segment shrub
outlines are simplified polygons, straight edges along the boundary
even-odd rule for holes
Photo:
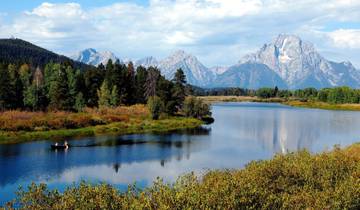
[[[183,111],[185,116],[190,117],[198,118],[200,119],[209,116],[211,116],[210,106],[202,101],[201,99],[191,96],[189,97],[187,97],[184,102]]]
[[[156,180],[152,186],[140,191],[133,187],[124,192],[119,192],[113,187],[107,184],[91,185],[82,182],[78,187],[74,186],[67,189],[62,194],[55,190],[51,191],[43,184],[30,186],[27,191],[20,191],[17,199],[8,206],[20,205],[23,209],[360,209],[360,145],[355,146],[345,150],[336,149],[331,152],[313,155],[306,151],[284,155],[277,155],[272,160],[254,161],[241,170],[221,170],[209,171],[202,176],[197,176],[193,173],[179,177],[175,183],[171,184],[164,183],[161,179]]]

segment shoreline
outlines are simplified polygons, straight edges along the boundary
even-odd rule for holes
[[[132,208],[141,209],[151,207],[156,208],[164,206],[171,209],[203,209],[206,202],[206,208],[213,209],[237,209],[241,208],[276,209],[280,206],[286,209],[290,208],[339,209],[350,209],[358,207],[359,189],[360,185],[358,176],[360,156],[360,143],[355,143],[344,148],[335,147],[329,151],[313,154],[305,150],[282,155],[276,155],[268,160],[251,161],[245,168],[237,169],[210,170],[203,174],[197,175],[192,172],[187,174],[179,175],[177,180],[172,183],[165,182],[160,178],[154,180],[152,185],[141,190],[137,189],[135,184],[123,192],[118,190],[114,185],[106,183],[94,184],[87,182],[82,182],[77,186],[72,186],[60,194],[57,190],[50,190],[46,184],[32,184],[27,190],[19,192],[19,197],[8,203],[6,207],[22,206],[26,209],[33,209],[44,205],[45,198],[48,209],[61,209],[65,206],[72,208],[82,207],[87,208],[106,208],[127,209]],[[82,199],[67,199],[70,198],[86,198],[87,202]]]
[[[200,98],[205,101],[204,102],[212,104],[212,103],[225,102],[248,102],[271,103],[278,103],[294,107],[310,108],[327,110],[356,111],[360,111],[360,104],[331,104],[323,102],[313,101],[309,101],[305,102],[295,99],[285,100],[287,99],[281,98],[262,98],[247,96],[201,96],[198,98]]]
[[[147,119],[143,120],[135,119],[128,122],[116,122],[104,125],[99,125],[86,127],[82,128],[72,129],[65,129],[42,131],[0,131],[0,145],[5,144],[12,144],[21,143],[40,140],[63,140],[67,138],[71,138],[88,137],[108,135],[121,135],[146,133],[161,132],[165,132],[186,129],[192,129],[197,128],[206,123],[196,118],[175,117],[171,117],[171,118],[156,120],[151,120]]]

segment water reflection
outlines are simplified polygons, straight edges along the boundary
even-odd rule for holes
[[[178,162],[184,158],[189,159],[191,153],[203,150],[207,147],[204,138],[198,138],[209,134],[210,129],[205,127],[203,128],[195,129],[190,132],[194,138],[191,138],[186,131],[176,132],[171,134],[151,135],[133,135],[118,137],[110,137],[88,138],[80,141],[74,140],[69,141],[72,146],[69,150],[50,150],[50,146],[51,142],[46,141],[12,145],[0,146],[0,171],[2,172],[0,178],[0,186],[16,182],[22,179],[43,180],[50,180],[55,178],[61,174],[67,169],[92,165],[100,165],[104,164],[115,165],[117,171],[120,164],[157,160],[159,165],[163,165],[174,157]]]
[[[113,184],[121,189],[136,181],[141,187],[149,184],[158,176],[168,181],[174,181],[179,175],[193,171],[199,173],[207,169],[240,168],[252,160],[266,159],[270,158],[276,153],[284,153],[306,148],[313,152],[331,149],[333,145],[338,144],[345,146],[359,140],[360,132],[360,112],[328,111],[323,110],[294,108],[276,104],[240,103],[226,103],[213,106],[213,115],[216,121],[211,125],[198,129],[160,134],[130,135],[118,137],[111,136],[73,140],[68,141],[73,147],[66,151],[60,150],[56,151],[50,150],[50,145],[54,142],[44,141],[12,145],[0,145],[0,204],[14,196],[14,192],[20,184],[25,185],[33,182],[47,182],[51,188],[63,189],[70,184],[77,183],[81,180],[94,181],[103,181]]]

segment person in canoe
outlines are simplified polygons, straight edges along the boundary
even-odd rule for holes
[[[64,143],[64,144],[61,145],[56,142],[53,146],[52,144],[51,147],[53,149],[63,149],[67,150],[69,147],[70,146],[66,140]]]
[[[68,149],[69,147],[68,142],[66,140],[64,143],[65,149]]]

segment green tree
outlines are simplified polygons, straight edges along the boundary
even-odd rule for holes
[[[158,80],[160,77],[160,72],[157,68],[151,67],[149,67],[146,81],[145,86],[145,90],[146,90],[144,94],[146,99],[147,99],[152,96],[154,96],[156,95],[157,85]]]
[[[115,85],[114,85],[111,92],[110,99],[110,105],[113,106],[118,106],[120,105],[120,101],[122,100],[119,99],[117,86]]]
[[[211,116],[211,113],[210,106],[202,101],[202,100],[192,96],[188,97],[187,97],[184,102],[183,112],[185,116],[190,117],[198,118],[200,119],[206,117]]]
[[[128,66],[127,67],[127,71],[125,76],[126,80],[125,85],[125,104],[130,105],[135,103],[136,101],[134,97],[135,95],[135,71],[134,66],[132,62],[129,62]]]
[[[24,104],[25,106],[30,108],[33,110],[44,110],[46,107],[47,103],[47,99],[45,91],[45,87],[42,85],[38,86],[34,83],[26,88],[24,91]]]
[[[147,75],[147,71],[145,67],[140,66],[138,67],[137,68],[135,78],[135,95],[136,103],[144,104],[146,103],[146,99],[144,94],[145,92],[145,87]]]
[[[176,71],[176,72],[173,79],[174,85],[172,89],[172,95],[175,103],[173,104],[177,107],[175,108],[179,110],[182,108],[186,95],[186,77],[182,69],[181,68]]]
[[[75,110],[79,111],[77,112],[82,112],[86,105],[85,100],[82,93],[80,92],[76,95],[75,102],[75,107],[74,105]]]
[[[11,80],[10,75],[8,70],[4,65],[0,65],[0,110],[4,110],[11,107],[11,98],[12,97],[11,92]]]
[[[147,105],[148,107],[152,118],[153,120],[157,120],[159,117],[163,106],[163,102],[161,101],[160,97],[156,96],[151,96],[148,98]]]
[[[8,69],[10,77],[10,82],[9,93],[11,97],[11,100],[9,106],[14,109],[23,107],[23,86],[22,81],[19,74],[18,68],[16,65],[10,64],[9,66],[8,64]]]
[[[98,106],[98,99],[99,101],[98,95],[98,91],[100,88],[104,80],[104,71],[101,69],[93,69],[86,71],[84,74],[84,91],[83,91],[86,103],[87,106],[92,107]]]
[[[64,68],[60,68],[60,69],[58,73],[50,84],[49,95],[50,103],[50,107],[51,109],[60,110],[71,110],[73,106],[68,83],[68,79],[66,71]]]
[[[111,94],[111,92],[109,88],[107,80],[104,80],[104,81],[99,90],[98,91],[98,99],[99,97],[98,106],[100,107],[104,106],[106,107],[110,106]]]

